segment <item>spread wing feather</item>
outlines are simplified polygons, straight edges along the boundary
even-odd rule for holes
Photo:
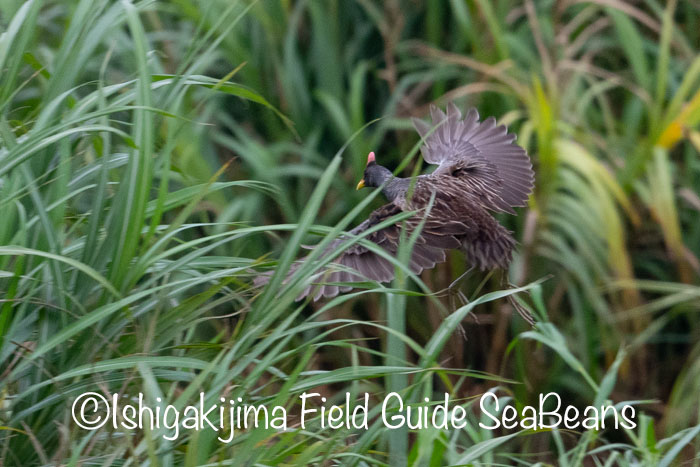
[[[313,277],[312,282],[296,299],[299,300],[313,293],[313,300],[334,297],[339,293],[348,291],[353,287],[337,285],[339,283],[349,283],[371,280],[381,282],[390,282],[394,277],[395,271],[392,263],[360,243],[356,243],[348,248],[325,269],[319,272]],[[429,269],[446,260],[445,250],[459,248],[462,243],[457,237],[474,230],[474,226],[468,222],[447,221],[441,216],[433,216],[431,212],[426,218],[423,228],[414,245],[408,267],[417,275],[425,269]],[[402,227],[400,222],[368,234],[365,238],[383,249],[390,255],[395,257],[398,251]],[[369,218],[350,231],[349,234],[359,235],[376,225],[401,212],[403,208],[391,203],[379,208],[372,213]],[[421,214],[417,214],[405,220],[405,238],[409,238],[423,220]],[[326,256],[337,249],[349,236],[343,236],[332,242],[321,256]],[[291,276],[307,258],[303,258],[292,265],[286,280]],[[255,281],[257,287],[269,281],[270,274],[258,276]]]
[[[497,125],[493,116],[480,123],[478,111],[473,108],[468,111],[465,118],[461,119],[461,111],[451,102],[447,108],[447,114],[433,105],[430,110],[432,125],[418,119],[413,119],[414,126],[425,142],[421,149],[425,162],[439,165],[432,176],[462,177],[466,185],[461,187],[468,189],[473,193],[489,195],[484,204],[487,208],[500,211],[513,212],[512,207],[524,206],[533,188],[534,174],[530,160],[525,150],[514,143],[516,135],[508,133],[505,125]]]
[[[357,243],[346,249],[334,262],[329,269],[318,273],[313,282],[297,299],[301,299],[312,293],[315,301],[322,297],[330,298],[342,291],[350,290],[349,286],[336,286],[333,282],[344,282],[349,283],[370,280],[381,282],[390,282],[394,277],[395,271],[392,263],[361,244]],[[439,217],[428,215],[414,246],[408,266],[413,273],[418,274],[425,269],[429,269],[446,260],[445,250],[459,248],[462,242],[456,237],[474,229],[467,223],[453,221],[447,223]],[[402,227],[400,222],[368,234],[365,238],[383,249],[390,255],[395,257],[398,251]],[[369,218],[353,229],[348,233],[358,235],[402,211],[401,207],[392,203],[383,206],[374,211]],[[405,220],[405,238],[409,238],[422,221],[422,217],[419,213]],[[348,237],[341,237],[330,244],[324,254],[328,254],[338,248]],[[340,271],[330,272],[334,268],[340,267]]]

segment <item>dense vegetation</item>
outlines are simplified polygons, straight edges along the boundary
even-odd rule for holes
[[[700,8],[697,1],[408,0],[110,1],[0,1],[0,395],[0,465],[167,465],[446,464],[669,465],[686,460],[697,466],[700,378],[700,156]],[[455,311],[439,291],[466,269],[458,252],[446,263],[416,278],[397,260],[398,277],[394,284],[372,284],[324,304],[293,301],[319,263],[308,262],[288,285],[281,278],[306,243],[330,242],[381,203],[378,193],[354,191],[369,151],[401,175],[423,169],[409,116],[425,116],[431,101],[443,106],[451,100],[507,123],[534,160],[538,183],[528,208],[500,219],[521,243],[509,279],[526,290],[504,290],[499,279],[474,272],[463,287],[473,301]],[[242,430],[226,445],[210,430],[182,432],[174,441],[163,439],[164,429],[85,431],[69,415],[74,398],[85,391],[159,397],[179,408],[195,402],[202,391],[215,403],[221,396],[299,411],[299,394],[313,389],[336,404],[369,391],[373,408],[393,390],[418,407],[447,393],[469,413],[469,430],[388,430],[373,411],[368,430],[322,429],[318,418],[304,428]],[[637,428],[614,430],[486,430],[479,428],[479,396],[494,387],[503,403],[536,404],[540,393],[558,391],[569,405],[635,404]],[[538,318],[531,330],[504,296],[513,295]],[[278,271],[267,288],[252,289],[252,278],[273,266]]]

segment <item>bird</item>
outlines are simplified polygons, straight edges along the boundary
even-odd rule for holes
[[[357,185],[358,190],[366,187],[379,188],[388,202],[371,213],[368,218],[348,232],[350,237],[358,235],[401,213],[414,212],[411,217],[367,234],[365,238],[393,256],[397,255],[400,239],[407,238],[422,225],[410,255],[408,266],[413,273],[418,274],[447,260],[447,250],[462,250],[470,267],[486,271],[509,268],[516,242],[512,234],[493,217],[493,213],[517,214],[513,208],[525,206],[534,187],[534,172],[528,153],[515,142],[516,136],[508,132],[506,126],[497,124],[493,116],[481,122],[476,108],[469,109],[464,118],[455,103],[448,103],[446,113],[434,105],[430,106],[431,124],[414,117],[412,122],[422,140],[421,152],[425,162],[438,166],[432,173],[405,178],[395,176],[392,171],[377,163],[374,151],[368,154],[363,176]],[[323,270],[315,274],[310,285],[298,296],[297,301],[311,295],[314,301],[335,296],[353,289],[350,284],[368,280],[388,282],[394,278],[394,267],[391,262],[360,243],[354,243]],[[327,255],[336,250],[349,236],[341,236],[333,241],[321,255]],[[303,258],[290,267],[286,281],[303,263]],[[270,280],[267,274],[256,279],[258,286]],[[531,325],[533,320],[525,310],[517,309]]]

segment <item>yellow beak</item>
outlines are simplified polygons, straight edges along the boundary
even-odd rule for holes
[[[364,179],[361,179],[358,183],[356,187],[356,190],[359,190],[365,187],[365,183]]]

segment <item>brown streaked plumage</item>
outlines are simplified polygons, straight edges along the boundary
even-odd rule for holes
[[[491,117],[480,123],[476,109],[470,109],[463,121],[458,107],[450,103],[446,113],[431,105],[432,125],[414,118],[414,125],[424,141],[422,152],[425,161],[439,166],[432,174],[418,176],[414,179],[394,177],[390,171],[376,163],[374,153],[370,153],[364,175],[357,187],[381,187],[389,203],[372,212],[369,218],[348,233],[356,235],[403,211],[417,211],[416,215],[404,221],[406,239],[425,217],[425,223],[413,249],[409,267],[416,274],[446,260],[446,249],[459,249],[465,252],[469,262],[483,270],[509,267],[515,241],[509,232],[492,217],[491,212],[504,212],[515,214],[513,207],[524,206],[533,188],[534,176],[530,160],[524,149],[514,144],[515,136]],[[331,283],[343,282],[349,283],[367,280],[390,282],[394,276],[394,268],[390,262],[359,244],[354,244],[333,261],[340,267],[326,269],[315,276],[314,283],[300,295],[300,299],[312,293],[315,300],[351,290],[351,286],[339,286]],[[402,226],[399,222],[369,234],[366,238],[392,255],[396,255]],[[334,251],[347,237],[336,239],[326,252]],[[267,276],[261,276],[255,282],[261,284],[267,281]],[[433,205],[426,212],[432,198]]]

